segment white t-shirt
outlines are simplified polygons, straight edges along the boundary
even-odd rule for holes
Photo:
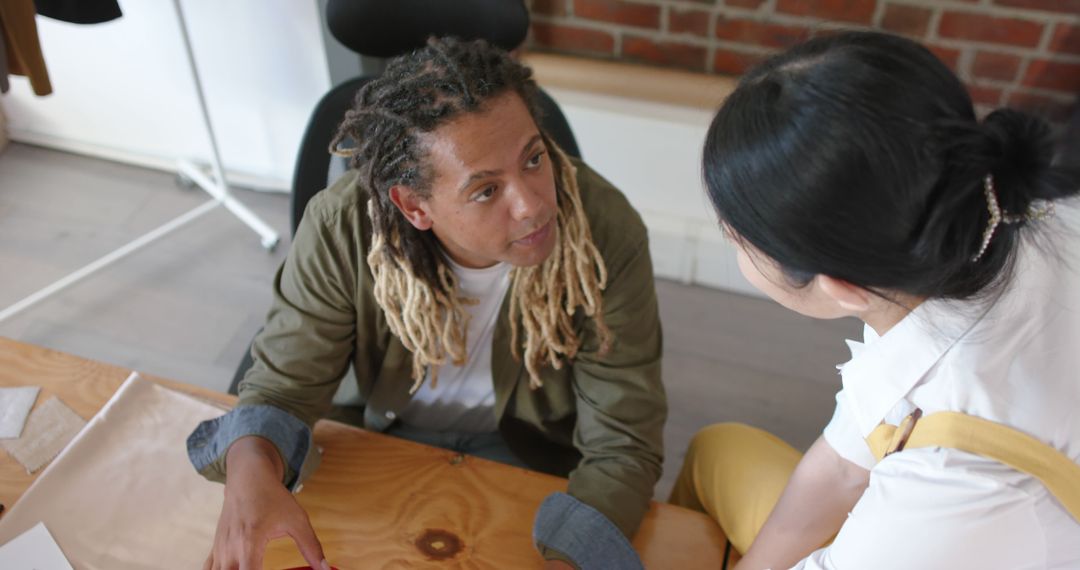
[[[848,341],[854,358],[840,367],[843,384],[832,421],[825,429],[824,438],[841,456],[872,471],[868,489],[855,506],[834,542],[797,564],[799,569],[963,569],[1080,568],[1080,525],[1038,480],[995,461],[952,449],[920,447],[892,455],[876,464],[864,439],[882,421],[896,425],[918,406],[926,416],[939,411],[957,411],[1002,423],[1036,437],[1080,463],[1080,238],[1075,225],[1052,236],[1044,251],[1029,242],[1022,245],[1011,285],[994,304],[926,301],[882,337],[866,326],[863,343]]]
[[[479,301],[474,305],[464,305],[469,317],[466,329],[466,361],[462,367],[447,363],[440,367],[436,387],[432,387],[429,376],[399,416],[405,425],[433,431],[448,431],[474,433],[494,432],[497,428],[494,411],[495,397],[491,363],[493,334],[497,317],[510,284],[509,275],[512,265],[504,263],[481,269],[465,268],[451,261],[450,266],[458,280],[459,295]]]

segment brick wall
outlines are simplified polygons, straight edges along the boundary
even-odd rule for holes
[[[768,55],[815,34],[843,28],[876,28],[906,35],[925,43],[963,79],[981,110],[1007,105],[1040,113],[1057,122],[1071,114],[1080,95],[1080,0],[530,0],[533,22],[529,43],[531,49],[681,68],[708,73],[736,75]]]

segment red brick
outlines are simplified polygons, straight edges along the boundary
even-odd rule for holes
[[[726,6],[743,8],[750,9],[758,9],[766,0],[726,0],[725,4]]]
[[[1066,102],[1040,94],[1018,91],[1009,95],[1007,106],[1038,115],[1055,122],[1064,122],[1070,118],[1075,109],[1075,102]]]
[[[713,71],[720,74],[731,75],[740,75],[753,66],[762,61],[769,56],[756,53],[751,53],[721,48],[717,48],[713,60]]]
[[[658,42],[642,37],[627,36],[623,38],[622,51],[624,59],[661,65],[678,67],[698,71],[704,70],[706,61],[706,48],[685,43],[665,41]]]
[[[1039,59],[1030,61],[1022,82],[1023,86],[1061,91],[1068,94],[1075,95],[1080,94],[1080,64]]]
[[[926,47],[948,67],[955,72],[957,71],[958,63],[961,52],[960,50],[944,46],[927,44]]]
[[[669,13],[668,27],[671,33],[686,33],[702,37],[706,37],[708,34],[709,20],[711,16],[709,12],[693,9],[686,10],[678,8],[672,7]]]
[[[1001,101],[1003,90],[999,88],[990,86],[974,84],[968,84],[967,88],[974,104],[978,105],[982,105],[995,108],[1001,106]]]
[[[881,28],[896,33],[921,38],[925,37],[928,30],[932,13],[932,9],[890,3],[886,5],[885,11],[881,23]]]
[[[536,45],[550,49],[581,52],[588,52],[594,54],[611,55],[614,50],[614,37],[607,32],[571,26],[533,22],[532,27],[533,37]]]
[[[1067,53],[1080,55],[1080,26],[1058,23],[1054,31],[1048,50],[1054,53]]]
[[[660,7],[656,5],[632,3],[619,0],[574,0],[574,11],[575,17],[599,21],[609,22],[629,26],[658,29],[660,22]]]
[[[1080,12],[1080,0],[995,0],[995,5],[1012,7],[1051,11],[1073,15]]]
[[[972,75],[977,78],[993,79],[1010,82],[1016,79],[1022,60],[1019,56],[996,52],[978,51],[972,65]]]
[[[746,19],[726,18],[722,16],[717,20],[715,33],[717,38],[735,42],[778,48],[785,48],[797,43],[809,37],[810,29],[776,24]]]
[[[801,16],[809,16],[827,20],[841,21],[868,25],[872,22],[877,0],[778,0],[776,12]]]
[[[1031,47],[1036,47],[1040,41],[1044,25],[1040,22],[1004,17],[993,17],[967,12],[947,12],[942,15],[938,28],[938,34],[943,38],[959,39]]]
[[[567,4],[568,0],[533,0],[531,10],[532,15],[556,16],[559,17],[568,15]]]

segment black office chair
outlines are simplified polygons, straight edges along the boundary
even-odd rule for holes
[[[393,57],[423,47],[430,36],[453,36],[469,39],[484,39],[507,50],[514,49],[523,43],[529,28],[529,15],[523,1],[501,0],[329,0],[326,9],[328,27],[338,41],[356,53],[374,57]],[[360,76],[337,85],[321,98],[313,111],[300,145],[292,183],[291,206],[291,230],[294,235],[309,199],[347,170],[346,159],[329,154],[328,146],[345,114],[352,105],[357,91],[376,76]],[[542,110],[541,128],[570,156],[581,158],[580,151],[566,118],[550,95],[541,90],[539,102]],[[229,388],[229,394],[237,394],[240,382],[253,363],[250,346],[242,358]]]

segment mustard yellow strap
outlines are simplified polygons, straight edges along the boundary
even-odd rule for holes
[[[879,461],[890,452],[913,448],[940,447],[960,450],[995,460],[1037,478],[1065,507],[1076,520],[1080,522],[1080,465],[1055,448],[1025,433],[1005,425],[957,412],[938,412],[921,418],[909,416],[898,426],[881,424],[865,439],[874,455]],[[908,435],[903,446],[903,435]]]

